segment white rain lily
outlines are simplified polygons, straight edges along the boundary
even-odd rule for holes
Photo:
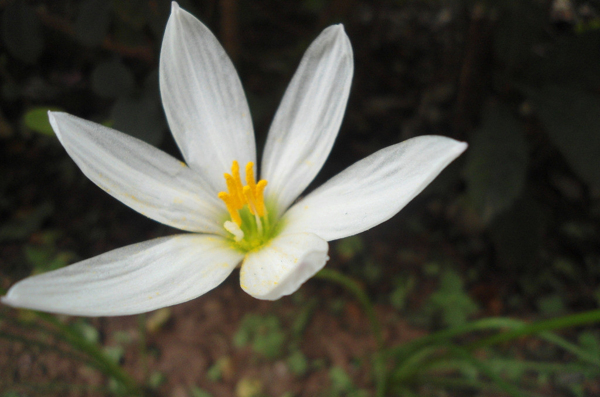
[[[234,66],[212,33],[200,21],[174,3],[163,40],[160,59],[160,89],[168,123],[186,164],[135,138],[65,113],[49,112],[50,123],[63,146],[87,177],[115,198],[152,219],[190,233],[155,239],[115,250],[64,268],[28,278],[16,283],[1,300],[7,305],[65,314],[90,316],[123,315],[145,312],[194,299],[217,286],[239,265],[242,289],[255,298],[273,300],[292,293],[325,265],[328,259],[328,242],[365,231],[392,217],[466,149],[466,144],[441,136],[420,136],[381,150],[356,163],[302,199],[293,203],[318,173],[331,150],[345,110],[353,72],[352,48],[341,24],[326,28],[307,50],[285,94],[270,129],[261,166],[261,180],[255,181],[256,154],[253,129],[246,98]]]

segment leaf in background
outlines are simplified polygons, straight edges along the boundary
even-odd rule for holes
[[[445,325],[452,327],[463,325],[467,320],[469,316],[477,312],[479,308],[464,289],[464,284],[460,275],[453,270],[448,269],[441,275],[439,289],[430,296],[429,301],[430,307],[435,311],[440,313]]]
[[[553,142],[561,152],[571,167],[586,183],[595,188],[600,188],[600,97],[572,87],[551,85],[538,90],[528,90],[536,107],[538,117],[543,124]]]
[[[55,134],[49,122],[48,117],[48,111],[64,111],[63,109],[55,107],[36,107],[28,110],[24,113],[23,118],[23,122],[25,126],[33,131],[46,135],[55,136]]]
[[[84,45],[91,47],[100,45],[104,40],[108,33],[111,21],[110,9],[111,5],[111,1],[101,0],[84,0],[81,4],[75,23],[75,31],[78,41]]]
[[[32,209],[22,210],[16,211],[12,218],[4,223],[0,228],[0,242],[24,239],[28,237],[32,233],[40,229],[44,221],[53,213],[54,209],[53,205],[47,201]]]
[[[515,270],[528,268],[532,269],[538,258],[543,239],[544,225],[544,214],[538,203],[532,199],[527,197],[518,200],[510,209],[498,216],[490,226],[490,236],[494,245],[498,265],[503,268]]]
[[[22,61],[28,63],[35,63],[42,53],[44,44],[40,23],[34,9],[23,0],[17,0],[8,3],[3,13],[2,22],[2,31],[4,42],[8,50],[13,56]]]
[[[83,319],[80,319],[72,324],[71,323],[71,327],[89,343],[97,343],[100,339],[100,334],[98,330],[93,326],[87,322]]]
[[[600,30],[590,31],[580,34],[559,36],[549,49],[548,54],[539,58],[539,67],[534,71],[539,75],[540,81],[549,82],[560,85],[564,84],[575,85],[583,89],[592,86],[596,86],[600,85],[600,50]]]
[[[496,215],[509,207],[521,194],[525,181],[528,157],[526,143],[524,138],[521,124],[516,120],[507,106],[500,103],[489,103],[484,110],[481,127],[476,131],[467,154],[467,162],[465,168],[465,175],[468,185],[468,194],[477,209],[485,222],[491,221]]]
[[[133,74],[130,69],[118,61],[107,61],[96,66],[92,73],[91,79],[93,92],[98,95],[105,98],[114,98],[131,94],[135,84]]]
[[[534,46],[546,38],[547,34],[546,30],[548,23],[546,14],[541,6],[532,1],[527,0],[525,1],[516,1],[506,2],[501,8],[501,18],[496,31],[494,46],[497,58],[502,62],[509,71],[513,71],[524,67],[529,61],[534,54]]]
[[[122,97],[116,101],[111,110],[111,117],[114,122],[112,128],[124,132],[153,145],[156,146],[162,141],[164,131],[166,124],[163,113],[159,103],[151,98],[146,97],[138,98]]]

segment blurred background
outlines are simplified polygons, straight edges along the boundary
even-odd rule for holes
[[[271,119],[306,47],[326,26],[342,22],[354,49],[355,75],[344,122],[330,157],[309,191],[356,161],[384,147],[418,135],[442,135],[469,142],[469,150],[397,216],[371,231],[332,243],[329,266],[361,281],[375,302],[387,345],[396,345],[432,331],[491,316],[540,319],[599,308],[600,293],[600,0],[565,0],[183,0],[178,3],[205,23],[218,37],[237,67],[251,108],[259,149],[263,146]],[[108,195],[87,180],[64,151],[47,122],[47,109],[61,110],[127,132],[181,159],[165,120],[160,101],[157,70],[161,40],[170,9],[168,0],[1,0],[0,67],[0,286],[4,291],[27,275],[52,270],[118,247],[178,232],[141,216]],[[337,286],[313,279],[292,296],[273,302],[256,301],[242,292],[235,272],[222,286],[197,300],[142,316],[90,319],[60,317],[105,351],[157,396],[370,396],[373,385],[367,363],[375,345],[363,314],[354,299]],[[70,356],[69,347],[38,330],[32,313],[0,307],[0,396],[99,396],[119,392],[107,377]],[[546,396],[600,396],[599,378],[574,370],[533,377],[515,367],[510,376]],[[571,359],[557,349],[525,339],[502,352],[512,357],[560,362]],[[592,327],[566,331],[567,338],[600,356],[600,331]],[[447,388],[431,390],[426,387],[418,395],[453,396],[496,396],[495,392]]]

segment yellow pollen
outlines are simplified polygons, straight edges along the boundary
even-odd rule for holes
[[[267,214],[266,208],[264,202],[264,190],[267,185],[267,180],[261,180],[256,184],[253,168],[255,163],[249,161],[246,166],[246,181],[247,185],[243,186],[241,181],[238,162],[234,160],[232,165],[231,174],[224,173],[228,192],[220,192],[218,196],[225,204],[233,222],[241,227],[242,221],[239,212],[246,204],[251,214],[256,216],[263,217]]]

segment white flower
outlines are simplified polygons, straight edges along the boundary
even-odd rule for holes
[[[136,314],[191,300],[218,286],[241,262],[241,286],[250,296],[271,301],[292,293],[324,266],[328,259],[328,242],[365,231],[392,217],[437,176],[439,172],[466,149],[466,144],[440,136],[420,136],[381,150],[350,167],[294,204],[324,164],[340,127],[350,88],[353,69],[352,48],[341,24],[326,28],[307,50],[287,90],[270,129],[261,166],[261,182],[254,182],[256,155],[253,128],[247,102],[234,66],[212,33],[200,21],[173,3],[160,54],[160,89],[168,123],[187,165],[143,142],[109,128],[63,113],[49,112],[50,121],[61,143],[86,176],[108,193],[151,219],[192,233],[161,238],[124,247],[52,272],[30,277],[15,284],[1,300],[7,305],[66,314],[92,316]]]

